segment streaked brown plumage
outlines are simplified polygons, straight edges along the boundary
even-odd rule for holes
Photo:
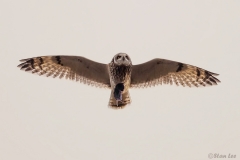
[[[215,85],[220,82],[216,77],[218,74],[210,72],[201,68],[183,63],[162,59],[156,59],[137,65],[133,65],[129,56],[124,53],[119,53],[113,57],[112,61],[108,64],[104,64],[92,61],[83,57],[77,56],[43,56],[20,60],[22,63],[18,65],[21,69],[29,72],[47,76],[63,78],[82,82],[82,83],[99,87],[111,88],[111,93],[109,102],[109,106],[115,108],[121,108],[131,103],[129,88],[138,87],[145,87],[154,86],[160,84],[173,84],[192,87],[193,86],[198,87],[200,86]],[[120,83],[124,83],[124,89],[122,92],[122,101],[117,101],[114,95],[114,87]]]

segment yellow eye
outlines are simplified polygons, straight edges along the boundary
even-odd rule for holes
[[[121,56],[117,56],[117,59],[121,58]]]

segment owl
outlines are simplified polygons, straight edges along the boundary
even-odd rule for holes
[[[34,74],[43,75],[55,78],[55,77],[64,78],[90,85],[98,87],[102,87],[111,89],[111,93],[109,102],[109,106],[116,109],[125,107],[126,105],[131,103],[131,100],[129,90],[130,88],[155,86],[161,84],[173,84],[191,87],[209,86],[216,85],[220,82],[216,77],[218,74],[206,70],[195,66],[165,59],[161,59],[157,58],[141,64],[136,65],[132,65],[132,62],[129,56],[125,53],[117,53],[112,59],[109,64],[104,64],[96,62],[80,56],[43,56],[19,60],[23,62],[17,66],[22,70],[30,72]]]

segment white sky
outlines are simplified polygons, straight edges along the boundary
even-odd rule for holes
[[[98,1],[64,0],[40,0],[0,0],[0,81],[0,160],[7,160],[77,160],[81,159],[138,160],[155,159],[174,160],[178,159],[189,160],[199,160],[208,159],[208,153],[225,155],[232,154],[240,160],[240,87],[239,83],[240,63],[240,1],[226,0],[156,1],[152,0],[144,1],[125,0],[117,1],[104,0]],[[117,52],[125,52],[129,54],[134,64],[142,63],[157,57],[174,60],[195,65],[213,72],[220,73],[218,77],[222,82],[218,86],[203,88],[191,88],[166,85],[147,89],[134,89],[130,90],[132,101],[131,105],[122,110],[113,110],[107,107],[110,94],[110,90],[97,88],[70,81],[41,77],[20,71],[17,67],[20,59],[46,55],[79,55],[103,63],[108,63]]]

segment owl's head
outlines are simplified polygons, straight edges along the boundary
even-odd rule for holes
[[[132,63],[130,57],[125,53],[120,53],[116,54],[113,58],[114,65],[115,64],[119,66],[122,65],[126,66],[130,66]]]

